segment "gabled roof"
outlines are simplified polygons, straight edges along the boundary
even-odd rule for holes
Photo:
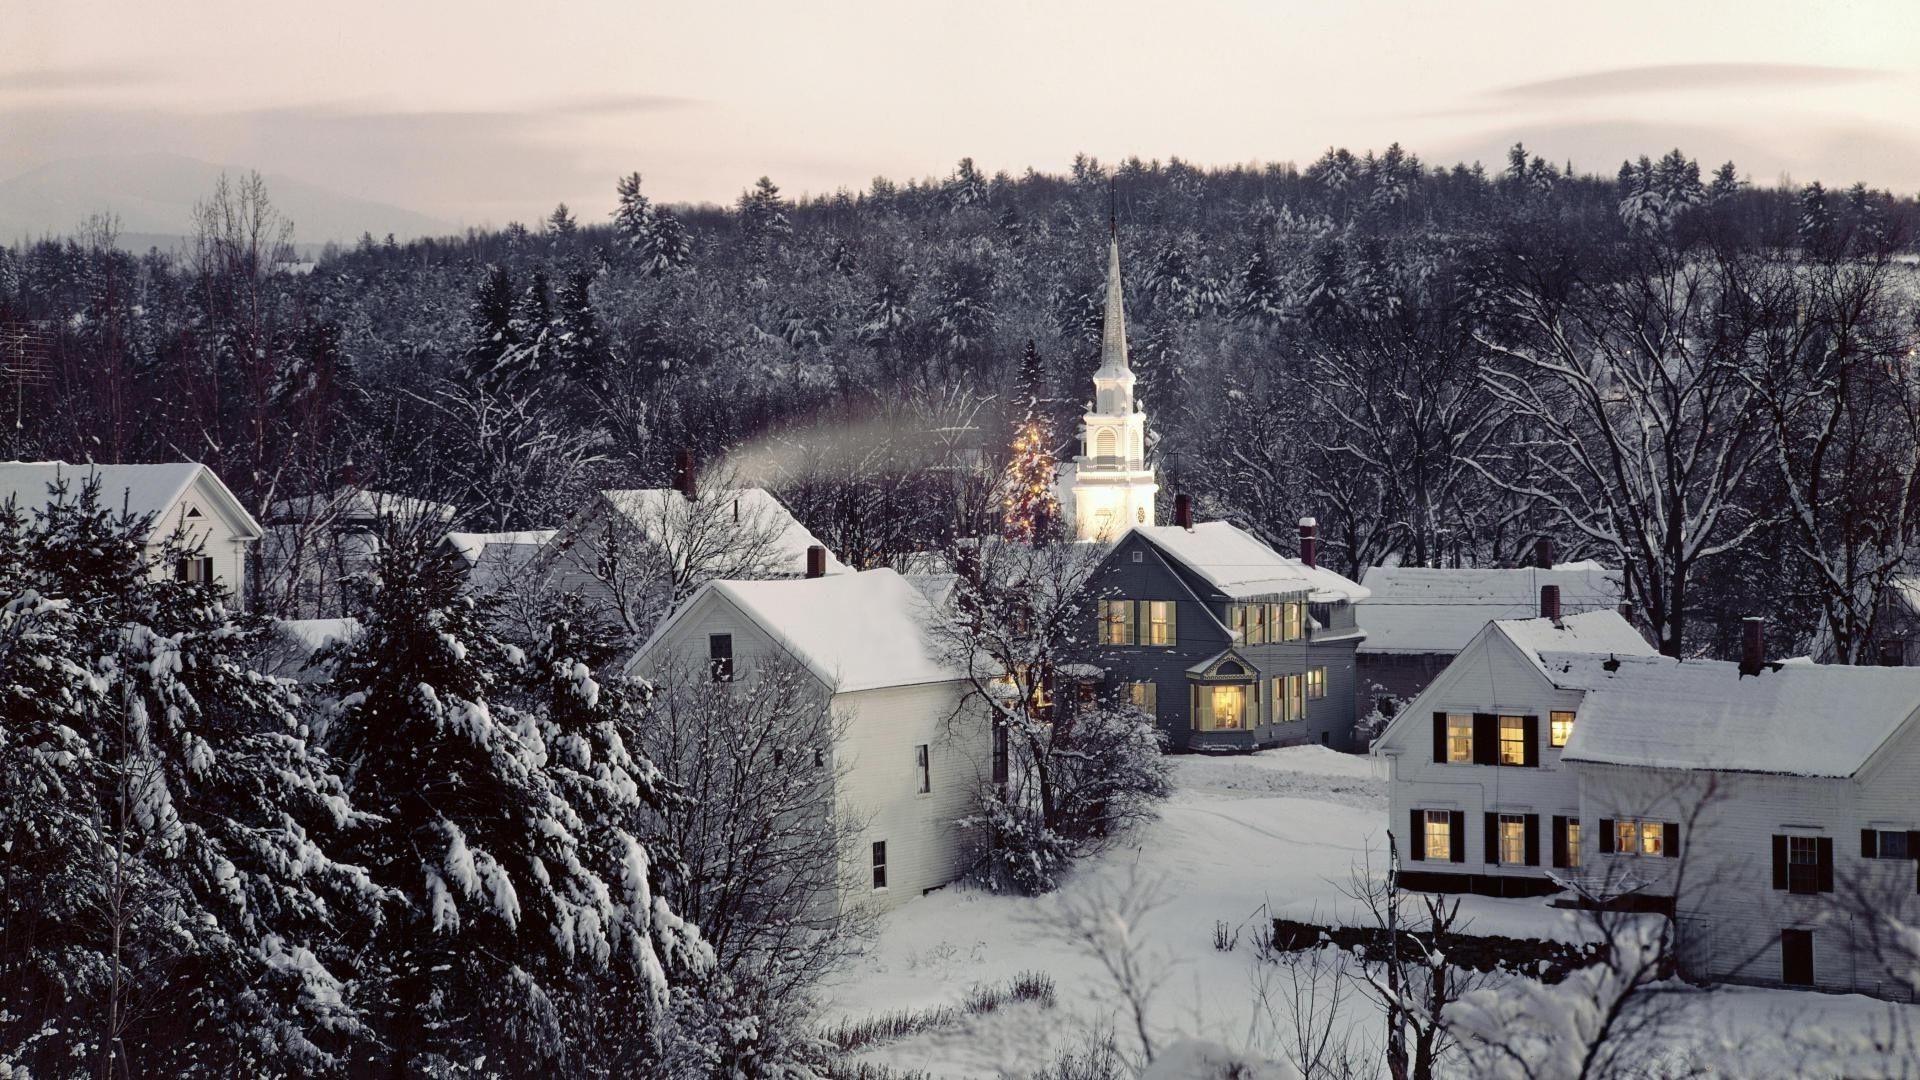
[[[808,579],[714,581],[704,586],[660,626],[628,667],[633,668],[677,625],[711,598],[731,604],[836,693],[842,693],[964,679],[964,673],[939,659],[927,633],[934,617],[929,600],[919,589],[889,568]]]
[[[1765,666],[1758,675],[1742,676],[1737,663],[1652,656],[1606,657],[1592,654],[1543,653],[1547,673],[1558,685],[1585,691],[1574,730],[1561,756],[1564,761],[1821,777],[1852,777],[1920,708],[1920,669],[1841,666],[1793,662]]]
[[[1190,530],[1176,525],[1140,526],[1131,529],[1222,593],[1232,598],[1251,598],[1269,595],[1306,592],[1312,601],[1361,600],[1369,594],[1366,588],[1325,567],[1309,567],[1297,559],[1282,556],[1252,535],[1225,521],[1200,522]]]
[[[768,529],[774,533],[766,573],[804,573],[807,548],[816,545],[824,546],[774,495],[759,487],[708,489],[697,493],[697,500],[721,505],[745,529]],[[613,489],[600,493],[607,503],[653,542],[668,545],[673,538],[662,535],[662,530],[692,520],[684,494],[675,488]],[[847,573],[848,568],[828,549],[826,569],[829,574]]]
[[[1546,618],[1499,620],[1491,624],[1492,632],[1503,635],[1544,672],[1548,669],[1543,657],[1547,653],[1586,653],[1607,656],[1656,656],[1659,652],[1622,616],[1611,608],[1568,616],[1557,621]]]
[[[340,522],[372,523],[387,519],[405,523],[432,520],[451,522],[457,510],[451,505],[395,493],[370,490],[351,486],[342,486],[329,493],[297,496],[276,500],[267,507],[267,519],[276,523],[309,521],[328,516]]]
[[[153,515],[155,533],[170,532],[177,523],[160,520],[199,479],[205,478],[214,500],[221,505],[243,537],[258,540],[265,532],[216,474],[202,464],[190,462],[150,464],[73,464],[60,461],[28,462],[0,462],[0,504],[12,499],[24,512],[46,506],[51,501],[50,486],[63,479],[69,484],[69,499],[77,498],[82,484],[95,475],[99,478],[101,506],[116,513],[123,507],[136,516]]]
[[[511,580],[533,562],[541,550],[556,534],[558,530],[525,530],[513,532],[480,533],[448,532],[442,542],[462,559],[466,566],[469,584],[477,591],[490,591]]]
[[[1621,597],[1619,575],[1587,562],[1546,569],[1450,569],[1378,566],[1367,569],[1362,582],[1371,594],[1356,610],[1356,619],[1369,636],[1359,651],[1371,653],[1458,653],[1489,621],[1527,618],[1538,613],[1540,587],[1551,584],[1560,588],[1562,611],[1571,614],[1618,607]]]

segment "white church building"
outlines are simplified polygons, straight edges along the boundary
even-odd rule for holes
[[[1063,513],[1072,516],[1075,540],[1115,542],[1131,527],[1157,525],[1156,498],[1159,487],[1154,471],[1146,456],[1146,416],[1135,396],[1135,374],[1129,366],[1119,248],[1116,234],[1111,238],[1101,363],[1094,375],[1095,397],[1084,419],[1081,452],[1070,467],[1061,468],[1059,484]]]

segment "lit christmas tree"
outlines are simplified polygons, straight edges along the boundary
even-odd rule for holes
[[[1029,341],[1022,361],[1020,385],[1023,413],[1014,431],[1003,506],[1003,534],[1011,540],[1047,543],[1059,537],[1060,506],[1054,491],[1056,469],[1053,428],[1043,398],[1044,366],[1033,342]]]

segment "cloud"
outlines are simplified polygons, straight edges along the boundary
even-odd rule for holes
[[[0,91],[28,92],[33,93],[116,89],[148,85],[157,81],[156,75],[148,69],[133,67],[74,67],[60,68],[43,67],[0,72]]]
[[[1889,73],[1872,69],[1788,63],[1745,63],[1728,62],[1657,65],[1610,69],[1501,87],[1487,92],[1485,96],[1507,100],[1574,99],[1633,94],[1758,87],[1799,89],[1860,83],[1887,78]]]
[[[539,113],[587,116],[613,115],[659,111],[695,107],[705,103],[697,99],[663,95],[635,94],[615,94],[573,99],[557,102],[532,111]]]

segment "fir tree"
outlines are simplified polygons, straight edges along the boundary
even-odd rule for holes
[[[592,396],[601,396],[607,392],[607,368],[609,359],[591,297],[591,287],[597,275],[594,270],[582,268],[569,272],[557,299],[557,312],[554,323],[553,350],[554,360],[572,385]]]
[[[497,389],[507,380],[507,360],[520,345],[520,327],[515,318],[516,308],[513,283],[505,267],[490,263],[469,307],[469,325],[470,343],[466,352],[466,368],[468,381],[485,389]]]
[[[363,1063],[413,1072],[468,1069],[504,1076],[637,1070],[650,1054],[650,1035],[668,1004],[669,972],[706,967],[711,953],[654,895],[647,854],[627,824],[651,792],[651,769],[621,753],[617,718],[624,706],[574,656],[564,630],[550,636],[530,657],[495,638],[482,605],[462,590],[457,573],[432,554],[432,535],[392,535],[372,570],[362,636],[328,658],[344,703],[329,728],[357,804],[379,820],[358,834],[351,851],[391,898],[358,974],[358,989],[380,1038]]]
[[[1021,415],[1014,431],[1003,499],[1003,534],[1018,541],[1045,543],[1060,537],[1060,506],[1054,491],[1057,467],[1054,455],[1055,440],[1045,388],[1045,365],[1032,340],[1028,340],[1021,364],[1019,380]]]
[[[577,230],[577,224],[567,205],[563,202],[557,205],[545,222],[546,228],[550,235],[560,240],[572,239]]]

